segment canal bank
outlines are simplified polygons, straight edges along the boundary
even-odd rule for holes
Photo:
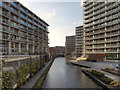
[[[53,59],[47,67],[46,65],[46,69],[42,72],[42,74],[35,84],[34,85],[32,89],[41,88],[42,85],[45,79],[48,72],[51,67],[53,62],[55,61]]]
[[[82,69],[83,73],[84,73],[90,78],[94,81],[99,85],[105,89],[117,89],[118,90],[120,83],[119,85],[120,80],[119,82],[120,78],[119,80],[120,77],[116,75],[112,74],[108,72],[109,73],[105,72],[103,71],[105,70],[103,70],[97,66],[95,67],[91,65],[93,64],[88,64],[92,62],[84,61],[80,61],[81,63],[74,62],[70,62],[71,64],[82,67],[85,67],[85,70],[84,68]],[[92,73],[91,75],[89,72],[86,71],[92,71],[93,70],[100,72],[98,73],[103,73],[105,77],[97,78],[96,79],[96,75],[95,77]],[[106,84],[106,82],[110,81],[108,79],[110,79],[114,81],[112,82],[113,81],[110,82]],[[113,83],[112,85],[109,83]],[[115,82],[117,81],[117,83],[114,83]],[[106,78],[107,76],[107,79],[104,79]],[[104,68],[103,66],[102,68]]]
[[[43,83],[42,88],[101,88],[101,87],[89,78],[81,71],[83,69],[79,68],[81,67],[75,66],[70,63],[64,58],[56,58],[49,71],[47,74],[47,75]]]
[[[29,81],[25,83],[20,89],[24,89],[23,88],[25,89],[26,88],[32,89],[35,85],[39,79],[43,74],[48,67],[50,68],[51,64],[52,66],[53,60],[50,60],[50,61],[46,63],[44,67],[39,70],[41,71],[39,71],[34,75],[36,76],[34,76],[28,80]]]

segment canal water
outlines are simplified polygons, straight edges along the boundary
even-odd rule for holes
[[[82,74],[81,67],[75,66],[67,62],[68,61],[64,58],[59,58],[55,59],[55,60],[48,73],[46,77],[44,82],[43,83],[42,88],[102,88],[99,86],[85,75],[83,72]]]

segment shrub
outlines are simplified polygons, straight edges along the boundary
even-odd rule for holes
[[[100,76],[100,80],[106,83],[107,84],[111,84],[109,83],[113,81],[113,80],[105,76],[101,77]]]
[[[92,70],[92,74],[93,74],[98,77],[100,77],[104,76],[104,74],[95,70]]]
[[[24,83],[25,83],[27,79],[26,76],[28,75],[29,71],[29,67],[26,65],[22,65],[22,67],[21,65],[17,71],[16,71],[18,79],[18,86],[20,86]]]
[[[3,89],[13,88],[13,79],[14,81],[13,77],[14,79],[14,74],[11,72],[10,72],[6,71],[8,72],[3,72],[2,78],[3,76],[2,83],[2,89],[5,90]]]
[[[104,69],[108,70],[113,71],[114,69],[107,67],[107,68]]]

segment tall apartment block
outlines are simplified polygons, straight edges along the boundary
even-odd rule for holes
[[[82,56],[83,48],[83,26],[79,26],[75,28],[77,29],[76,30],[75,43],[75,47],[76,57],[81,57]]]
[[[65,55],[71,55],[72,52],[75,52],[75,35],[73,36],[66,36],[65,49]]]
[[[3,56],[8,55],[22,55],[31,54],[44,53],[48,53],[48,27],[49,25],[43,20],[36,15],[35,14],[20,3],[18,2],[0,2],[0,52]]]
[[[89,2],[88,0],[84,2],[84,37],[84,53],[87,54],[89,59],[96,59],[100,61],[103,60],[120,60],[120,2],[109,2],[109,0],[105,0],[105,2]]]

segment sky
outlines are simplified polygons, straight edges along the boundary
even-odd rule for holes
[[[65,38],[66,36],[75,35],[75,27],[82,25],[83,25],[83,7],[82,7],[80,2],[42,2],[24,1],[26,0],[22,1],[18,0],[20,2],[26,7],[29,9],[38,16],[45,21],[51,26],[48,27],[49,33],[49,44],[50,42],[49,46],[51,47],[56,46],[65,46]]]

